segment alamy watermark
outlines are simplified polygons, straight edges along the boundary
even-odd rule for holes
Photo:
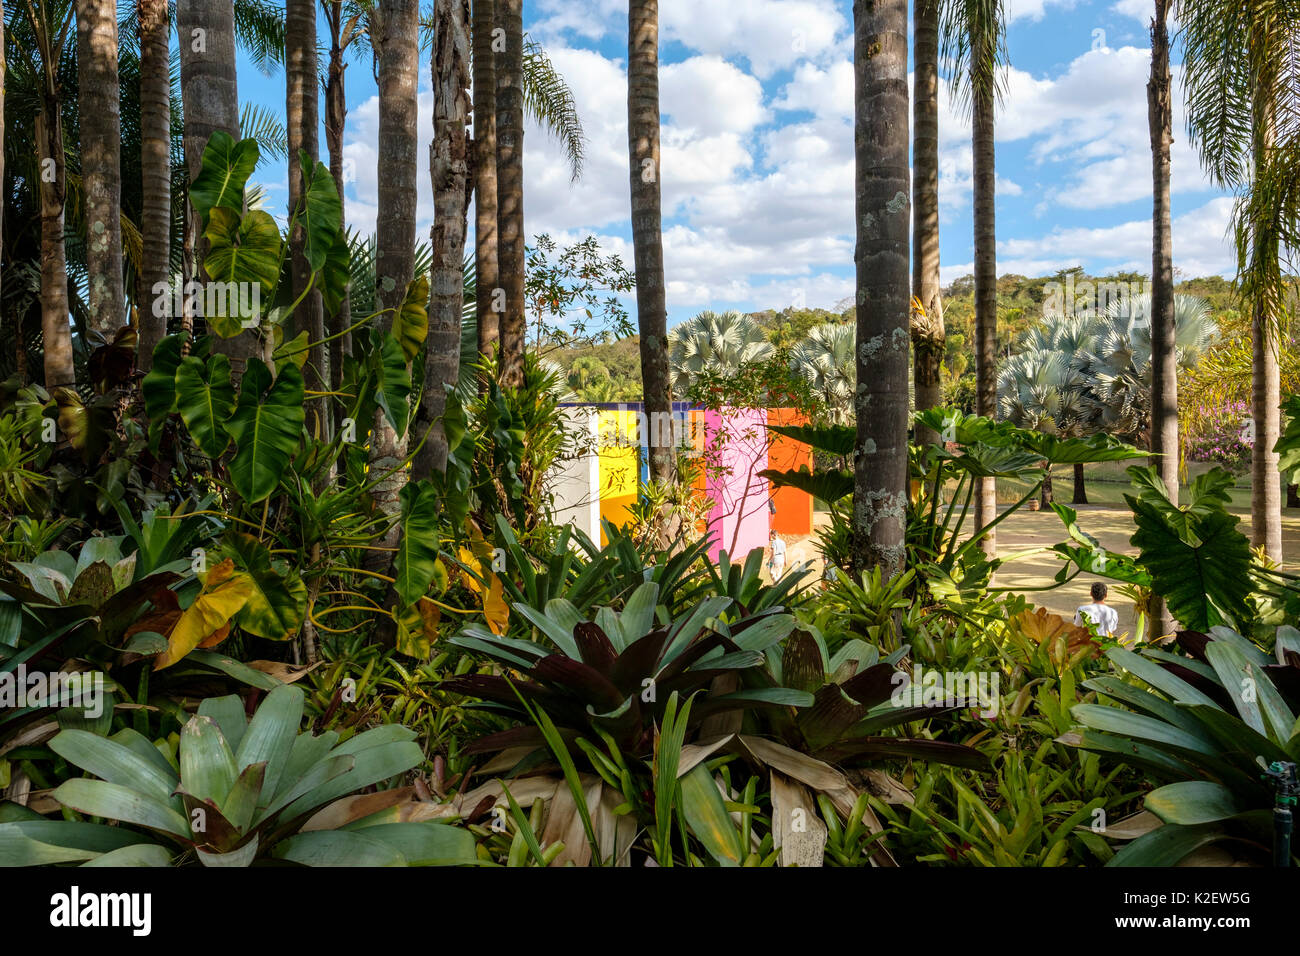
[[[941,672],[915,664],[911,676],[905,671],[897,671],[891,678],[894,688],[891,694],[891,703],[896,707],[931,707],[935,708],[978,707],[980,716],[989,719],[996,717],[1000,706],[1000,674],[995,671]]]
[[[19,664],[14,671],[0,674],[0,710],[33,707],[67,707],[80,709],[87,719],[99,718],[104,713],[104,675],[99,671],[79,672],[28,672],[25,665]]]
[[[185,315],[200,317],[217,317],[238,319],[243,328],[252,328],[261,324],[262,287],[258,282],[209,282],[204,284],[191,280],[181,285],[162,281],[155,283],[151,291],[153,295],[152,314],[157,318],[179,317]]]
[[[1093,318],[1103,316],[1112,311],[1123,317],[1131,317],[1137,325],[1150,324],[1151,281],[1098,281],[1086,280],[1076,283],[1072,274],[1064,282],[1051,281],[1044,285],[1043,315],[1048,316],[1072,316],[1080,318]]]

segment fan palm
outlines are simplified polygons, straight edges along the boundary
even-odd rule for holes
[[[831,423],[847,425],[852,415],[852,400],[856,381],[855,368],[855,327],[848,324],[824,323],[809,330],[807,337],[791,351],[791,365],[796,374],[803,376],[826,405]]]
[[[726,375],[733,373],[746,365],[767,360],[776,353],[760,327],[752,319],[734,310],[718,313],[706,310],[669,332],[670,370],[674,392],[681,396],[702,373]]]

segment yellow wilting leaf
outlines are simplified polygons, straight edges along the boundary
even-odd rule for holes
[[[241,610],[255,589],[255,584],[245,572],[235,572],[232,559],[226,559],[210,569],[204,579],[203,588],[190,607],[183,611],[169,635],[167,650],[156,659],[153,670],[159,670],[172,665],[206,642],[216,643],[222,631],[228,632],[230,619]]]

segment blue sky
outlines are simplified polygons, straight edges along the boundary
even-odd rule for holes
[[[660,0],[664,234],[670,325],[708,308],[832,307],[853,294],[852,3],[839,0]],[[1008,0],[1010,68],[997,128],[999,273],[1043,275],[1068,266],[1149,271],[1151,179],[1145,91],[1149,68],[1150,0]],[[631,263],[626,130],[626,0],[525,0],[525,29],[542,43],[573,90],[589,141],[586,174],[571,185],[561,149],[542,129],[530,124],[525,135],[525,223],[527,233],[576,240],[595,233],[604,248]],[[1234,260],[1226,233],[1232,200],[1208,184],[1184,129],[1180,90],[1175,93],[1173,164],[1174,263],[1183,275],[1232,274]],[[950,108],[946,87],[941,93],[941,257],[944,282],[972,272],[970,125]],[[373,227],[376,197],[377,98],[368,53],[347,68],[348,118],[345,136],[347,219],[363,231]],[[283,75],[267,78],[241,58],[240,96],[284,113]],[[421,148],[419,236],[427,237],[433,214],[426,151]],[[284,207],[283,164],[266,164],[257,177],[269,186],[268,205]],[[432,102],[426,61],[421,68],[421,134],[431,136]]]

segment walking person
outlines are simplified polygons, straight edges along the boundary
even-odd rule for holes
[[[1092,602],[1081,606],[1076,610],[1074,621],[1075,626],[1085,626],[1085,618],[1096,626],[1097,636],[1112,637],[1119,626],[1119,617],[1117,611],[1105,603],[1109,588],[1103,583],[1097,582],[1091,585],[1090,591]]]
[[[779,580],[784,571],[786,560],[786,545],[774,529],[769,532],[770,544],[770,554],[768,564],[772,581],[775,582]]]

